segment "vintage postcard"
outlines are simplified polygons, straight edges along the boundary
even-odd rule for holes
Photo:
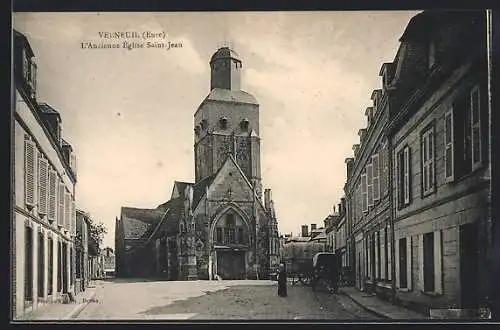
[[[490,319],[492,298],[491,131],[491,104],[489,11],[417,11],[201,12],[21,12],[13,13],[12,50],[12,158],[11,293],[12,319],[28,321],[181,320],[306,320],[381,322],[461,319],[470,321]]]

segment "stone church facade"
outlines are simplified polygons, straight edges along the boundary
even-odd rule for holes
[[[242,62],[233,50],[223,47],[216,51],[210,60],[211,76],[210,94],[205,98],[194,114],[195,182],[191,183],[175,181],[170,200],[154,209],[142,209],[122,207],[120,218],[116,218],[116,276],[121,277],[161,277],[170,280],[214,279],[219,276],[223,279],[264,279],[279,262],[279,237],[272,197],[269,189],[262,190],[260,159],[259,105],[254,97],[240,89]]]

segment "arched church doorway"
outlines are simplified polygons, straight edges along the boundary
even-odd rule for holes
[[[249,231],[247,225],[240,215],[232,210],[228,210],[224,215],[219,218],[215,225],[213,233],[213,239],[215,259],[215,275],[219,275],[223,280],[239,280],[247,278],[247,256],[249,240]]]

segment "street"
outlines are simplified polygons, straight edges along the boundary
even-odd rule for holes
[[[254,320],[298,320],[311,319],[334,320],[374,320],[378,318],[357,305],[348,297],[341,295],[332,295],[320,290],[312,292],[310,287],[300,285],[294,286],[288,285],[288,298],[277,297],[277,282],[265,281],[158,281],[111,279],[97,282],[97,289],[95,298],[91,299],[83,311],[77,316],[77,320],[144,319],[181,320],[191,319],[206,320],[210,319],[227,320],[233,319]]]

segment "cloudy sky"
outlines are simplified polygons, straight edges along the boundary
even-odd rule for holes
[[[16,13],[13,19],[14,27],[27,36],[34,50],[38,65],[38,100],[48,103],[60,111],[63,122],[63,136],[75,147],[78,158],[77,207],[85,210],[108,227],[104,245],[114,246],[114,222],[122,206],[153,208],[169,199],[174,180],[194,181],[193,113],[209,91],[209,59],[223,41],[229,41],[243,60],[242,89],[254,95],[260,103],[261,155],[263,186],[272,189],[281,233],[298,233],[301,224],[321,223],[342,197],[345,178],[345,158],[352,155],[352,145],[359,142],[358,129],[366,126],[364,111],[371,103],[370,98],[372,90],[380,87],[381,81],[378,75],[381,64],[393,60],[399,45],[398,40],[409,20],[416,12],[382,12],[152,13]],[[182,42],[183,47],[176,49],[82,49],[81,42],[102,43],[98,33],[115,31],[166,32],[166,41]]]

